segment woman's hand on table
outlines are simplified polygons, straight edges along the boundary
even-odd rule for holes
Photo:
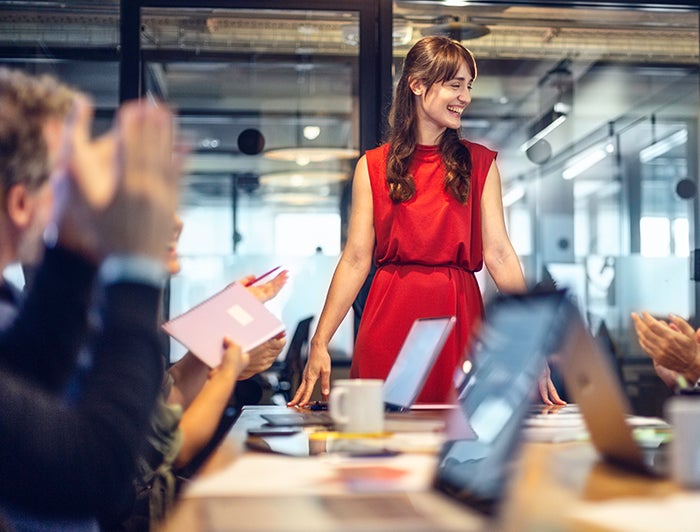
[[[327,400],[330,393],[331,358],[326,346],[313,346],[313,340],[308,360],[304,369],[300,385],[288,406],[306,405],[310,400],[315,386],[320,377],[321,383],[321,392],[322,400]]]
[[[549,405],[566,405],[567,403],[561,399],[555,386],[551,379],[551,372],[548,364],[545,362],[545,368],[538,381],[538,385],[541,398],[544,404]]]

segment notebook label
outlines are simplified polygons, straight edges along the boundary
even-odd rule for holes
[[[245,327],[253,321],[253,316],[246,312],[240,305],[236,304],[228,308],[227,312],[234,320],[240,324]]]

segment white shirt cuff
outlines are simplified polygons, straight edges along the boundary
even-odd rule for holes
[[[120,255],[114,254],[109,256],[104,260],[99,269],[98,277],[102,285],[109,285],[121,282],[132,282],[149,285],[161,289],[164,285],[168,275],[165,267],[162,262],[145,256],[133,255]]]

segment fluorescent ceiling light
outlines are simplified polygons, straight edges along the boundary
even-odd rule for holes
[[[349,174],[342,172],[308,171],[302,171],[298,172],[284,172],[265,174],[261,175],[259,181],[261,185],[273,187],[304,188],[323,186],[341,182],[349,179]]]
[[[281,161],[295,162],[300,166],[305,166],[310,163],[323,162],[334,160],[349,159],[356,159],[359,155],[359,150],[346,148],[318,147],[301,147],[297,148],[282,148],[265,151],[263,155],[266,158]]]
[[[614,152],[614,145],[610,142],[605,144],[596,146],[580,155],[571,159],[563,171],[561,176],[566,180],[573,179],[607,157]]]
[[[307,193],[303,192],[294,192],[290,193],[279,193],[265,194],[262,198],[265,203],[272,203],[299,206],[306,206],[316,204],[329,202],[333,198],[329,195],[322,195],[316,192]]]
[[[558,104],[554,106],[541,117],[529,128],[531,138],[520,146],[520,150],[524,152],[538,141],[549,134],[566,120],[569,107]]]
[[[525,193],[524,187],[520,185],[516,185],[511,188],[503,195],[502,200],[503,206],[506,208],[511,206],[524,197]]]
[[[687,129],[684,128],[660,140],[641,150],[639,154],[639,158],[642,163],[648,163],[654,159],[666,153],[672,149],[686,143],[688,136]]]
[[[589,198],[602,199],[619,193],[621,189],[620,180],[615,180],[611,181],[606,179],[607,180],[579,180],[574,183],[574,198],[577,200],[583,200]]]
[[[483,119],[465,118],[461,118],[461,126],[466,128],[475,129],[487,129],[491,127],[491,123],[489,120]]]

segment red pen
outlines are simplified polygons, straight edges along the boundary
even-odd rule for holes
[[[281,268],[281,265],[280,265],[266,272],[252,280],[246,283],[244,286],[248,287],[260,281]]]

